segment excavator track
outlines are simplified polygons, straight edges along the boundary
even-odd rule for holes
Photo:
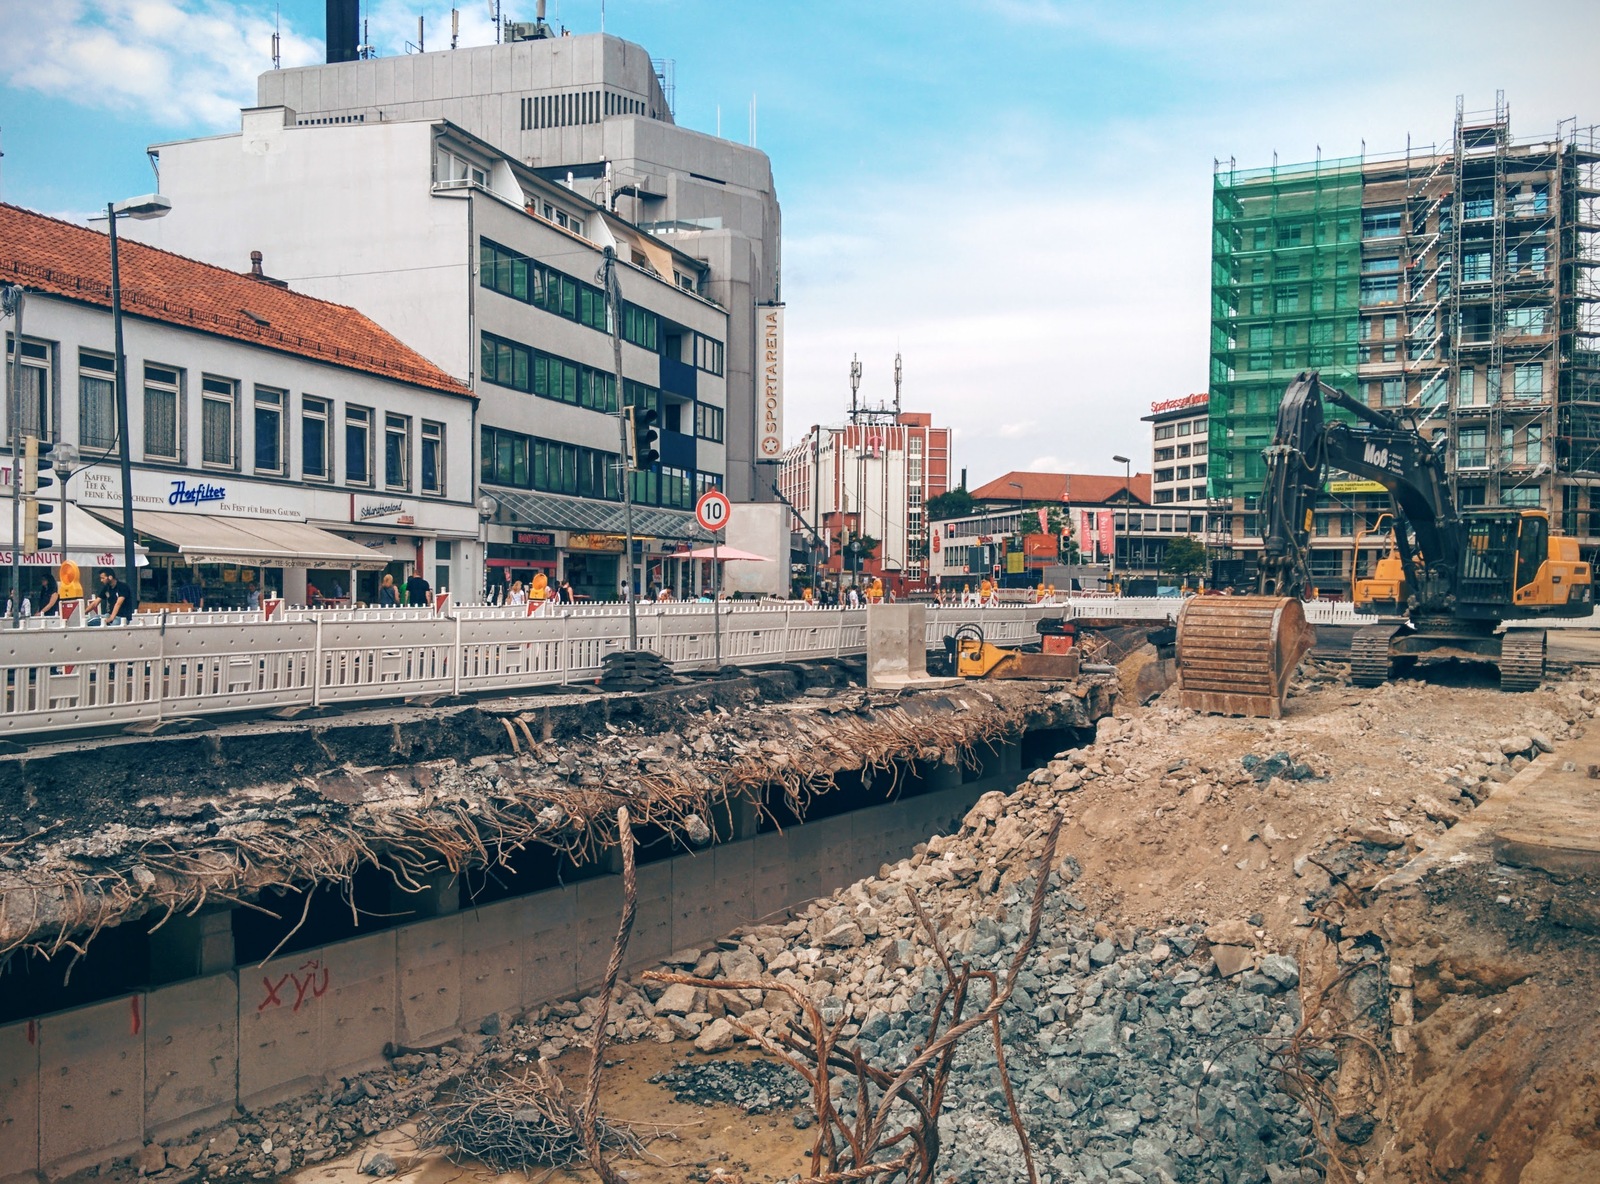
[[[1383,685],[1389,679],[1391,666],[1390,644],[1395,632],[1393,626],[1371,626],[1359,630],[1352,640],[1350,650],[1350,677],[1353,685],[1363,687],[1375,687]]]
[[[1512,630],[1503,635],[1499,664],[1501,690],[1511,692],[1523,692],[1536,690],[1544,679],[1547,637],[1544,630]]]

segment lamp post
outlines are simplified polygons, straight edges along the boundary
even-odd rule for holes
[[[623,504],[625,551],[622,565],[624,577],[623,587],[628,617],[629,652],[639,649],[636,599],[633,574],[634,536],[631,458],[633,443],[630,439],[622,355],[622,298],[617,256],[614,247],[608,246],[604,250],[604,263],[595,278],[604,290],[610,314],[613,355],[613,369],[618,408],[620,490]]]
[[[139,589],[135,552],[127,383],[122,317],[117,219],[123,217],[146,220],[165,216],[171,209],[171,200],[160,194],[150,194],[106,205],[106,216],[109,226],[112,307],[114,342],[115,407],[122,497],[125,573],[128,587],[125,593],[130,609],[137,606]]]
[[[64,561],[70,558],[68,551],[67,508],[67,485],[69,480],[79,469],[79,455],[76,445],[65,441],[55,446],[52,456],[53,465],[60,482],[61,519],[60,524],[60,551]]]
[[[1119,454],[1110,458],[1115,462],[1123,463],[1125,468],[1125,502],[1124,507],[1125,523],[1130,522],[1131,488],[1131,459]],[[1113,575],[1116,571],[1116,541],[1114,527],[1110,553],[1110,570]],[[1131,558],[1131,534],[1130,539],[1130,560]]]

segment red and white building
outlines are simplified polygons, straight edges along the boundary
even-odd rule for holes
[[[889,422],[812,427],[801,441],[782,454],[778,488],[803,521],[795,525],[803,534],[815,529],[828,547],[827,571],[847,585],[858,568],[863,576],[880,576],[898,589],[924,585],[928,579],[925,502],[949,491],[951,429],[933,426],[931,414],[901,411]],[[856,562],[848,542],[862,534],[880,542],[871,557]]]

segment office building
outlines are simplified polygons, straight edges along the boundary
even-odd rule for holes
[[[1207,486],[1209,462],[1208,393],[1202,392],[1151,403],[1151,412],[1141,420],[1151,425],[1151,509],[1118,511],[1114,526],[1117,532],[1116,569],[1125,575],[1161,576],[1167,545],[1173,537],[1188,537],[1205,544],[1209,539]]]
[[[769,159],[758,149],[680,126],[674,121],[675,68],[637,45],[610,34],[559,35],[542,20],[506,24],[502,44],[335,62],[337,46],[356,44],[354,4],[330,7],[329,63],[267,72],[258,79],[258,105],[289,108],[300,127],[348,127],[420,120],[447,120],[517,164],[567,188],[675,247],[700,265],[668,281],[684,283],[729,311],[724,367],[728,397],[725,431],[727,491],[734,501],[769,500],[782,444],[781,377],[769,373],[773,311],[779,300],[781,218]]]
[[[478,394],[476,474],[489,586],[537,577],[570,579],[581,596],[614,600],[622,580],[624,459],[618,405],[652,409],[658,416],[660,464],[631,474],[635,532],[634,581],[681,540],[698,538],[691,511],[699,493],[725,484],[727,311],[703,293],[706,265],[441,118],[310,124],[282,106],[246,110],[238,132],[156,147],[164,189],[174,206],[167,218],[129,226],[129,233],[213,262],[240,260],[259,247],[269,270],[298,288],[358,307]],[[602,275],[606,248],[614,249],[621,299],[621,391]]]
[[[813,529],[826,551],[829,576],[848,585],[857,576],[880,576],[899,590],[924,586],[927,574],[925,504],[949,490],[951,430],[933,426],[931,414],[895,411],[877,421],[811,428],[800,442],[783,453],[779,476],[779,490],[798,518],[796,526],[810,544]],[[862,555],[850,545],[862,535],[878,543],[869,555]]]
[[[1218,167],[1214,188],[1209,494],[1221,526],[1214,540],[1219,558],[1245,561],[1260,548],[1256,506],[1279,398],[1297,373],[1310,369],[1374,407],[1414,416],[1422,431],[1438,440],[1460,505],[1548,508],[1557,529],[1579,538],[1586,557],[1600,549],[1600,136],[1572,121],[1537,139],[1515,139],[1504,100],[1491,112],[1457,111],[1450,142],[1395,154],[1256,168]],[[1312,576],[1324,589],[1349,586],[1354,538],[1388,505],[1378,486],[1336,479],[1315,511]]]

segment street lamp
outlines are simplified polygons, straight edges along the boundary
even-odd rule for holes
[[[171,209],[171,200],[161,194],[151,194],[107,204],[106,217],[109,224],[112,308],[114,341],[115,410],[117,420],[122,501],[125,571],[128,587],[126,593],[130,609],[137,606],[139,587],[135,553],[126,364],[123,335],[117,227],[117,219],[124,217],[140,220],[148,220],[165,216]]]
[[[1131,458],[1118,454],[1110,458],[1115,462],[1123,463],[1125,468],[1125,500],[1124,507],[1125,523],[1131,524]],[[1116,537],[1114,527],[1109,557],[1111,574],[1116,574]],[[1131,558],[1131,535],[1129,535],[1130,545],[1130,560]],[[1125,530],[1125,534],[1130,533]]]
[[[67,485],[69,480],[79,469],[80,456],[77,447],[70,442],[64,441],[55,446],[52,456],[53,465],[60,482],[61,523],[60,549],[63,560],[71,559],[68,552],[67,507]]]

